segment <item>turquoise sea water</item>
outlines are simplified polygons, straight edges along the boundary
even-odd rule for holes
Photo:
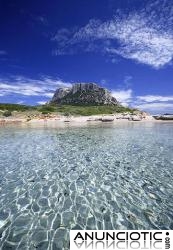
[[[0,127],[0,249],[69,249],[69,229],[173,229],[173,123],[131,123],[113,125],[109,124],[79,128],[36,128]]]

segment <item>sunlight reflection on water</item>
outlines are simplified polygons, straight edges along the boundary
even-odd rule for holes
[[[108,124],[104,125],[74,128],[51,128],[47,127],[34,129],[9,126],[0,128],[0,241],[1,249],[35,249],[69,249],[69,229],[76,229],[173,229],[173,201],[172,197],[173,189],[173,123],[125,123],[114,125]]]

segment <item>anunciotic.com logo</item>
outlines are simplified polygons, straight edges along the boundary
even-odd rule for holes
[[[136,249],[149,250],[162,249],[166,250],[168,249],[173,250],[173,230],[164,230],[166,231],[158,230],[159,231],[151,230],[141,230],[143,231],[137,230],[97,230],[70,230],[70,250],[96,250],[94,249],[101,250],[106,249],[110,250],[119,249],[125,249],[132,250]]]

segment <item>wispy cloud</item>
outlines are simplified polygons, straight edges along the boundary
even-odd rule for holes
[[[48,23],[47,18],[43,16],[37,16],[36,19],[37,21],[45,25],[49,24]]]
[[[35,25],[39,25],[38,24],[45,26],[48,26],[49,24],[47,17],[45,15],[41,15],[31,14],[29,12],[25,12],[24,10],[24,14],[27,15],[29,15],[30,18],[32,23]]]
[[[136,98],[140,101],[150,102],[148,103],[152,102],[156,102],[156,101],[160,102],[164,102],[173,101],[173,96],[169,96],[153,95],[147,95],[143,96],[139,96]]]
[[[132,89],[127,89],[129,90],[112,90],[111,92],[112,94],[122,105],[129,106],[132,100],[132,93],[133,93]]]
[[[16,103],[18,104],[24,104],[24,101],[21,100]]]
[[[38,101],[37,104],[42,105],[46,104],[47,101]]]
[[[3,55],[7,55],[7,52],[3,50],[0,50],[0,56]]]
[[[139,105],[135,105],[137,106],[135,107],[141,110],[150,111],[148,112],[155,113],[156,115],[157,111],[159,113],[169,112],[173,112],[173,103],[164,103],[156,102],[154,103],[144,103]]]
[[[157,69],[171,62],[173,58],[173,32],[172,28],[173,22],[173,7],[171,1],[165,0],[161,0],[159,1],[150,1],[145,7],[135,12],[127,14],[117,14],[110,20],[104,22],[94,19],[90,20],[88,24],[81,28],[76,28],[71,30],[65,29],[58,30],[57,34],[51,39],[57,42],[57,48],[54,52],[55,55],[72,54],[79,51],[92,52],[97,52],[105,54],[109,56],[113,59],[118,55],[127,59],[131,59],[137,62],[149,65]]]
[[[131,89],[119,89],[117,90],[112,90],[111,92],[112,94],[122,105],[131,107],[136,108],[140,110],[146,111],[153,114],[159,113],[172,112],[173,114],[173,96],[150,95],[139,96],[135,95],[135,92]]]
[[[0,96],[14,95],[14,94],[18,95],[27,96],[38,96],[50,98],[53,96],[55,90],[59,87],[67,87],[71,86],[71,83],[63,82],[62,80],[58,79],[54,79],[50,77],[46,76],[39,79],[34,79],[21,76],[10,76],[12,77],[4,78],[0,78]]]
[[[169,112],[173,112],[173,96],[169,96],[155,95],[145,95],[143,96],[136,96],[133,100],[133,104],[136,108],[151,112],[152,113],[160,113]]]

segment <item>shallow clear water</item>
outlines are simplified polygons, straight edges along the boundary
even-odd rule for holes
[[[0,249],[69,249],[69,229],[173,229],[173,123],[128,123],[124,124],[95,126],[80,128],[66,128],[62,129],[42,128],[16,128],[12,127],[0,128]]]

